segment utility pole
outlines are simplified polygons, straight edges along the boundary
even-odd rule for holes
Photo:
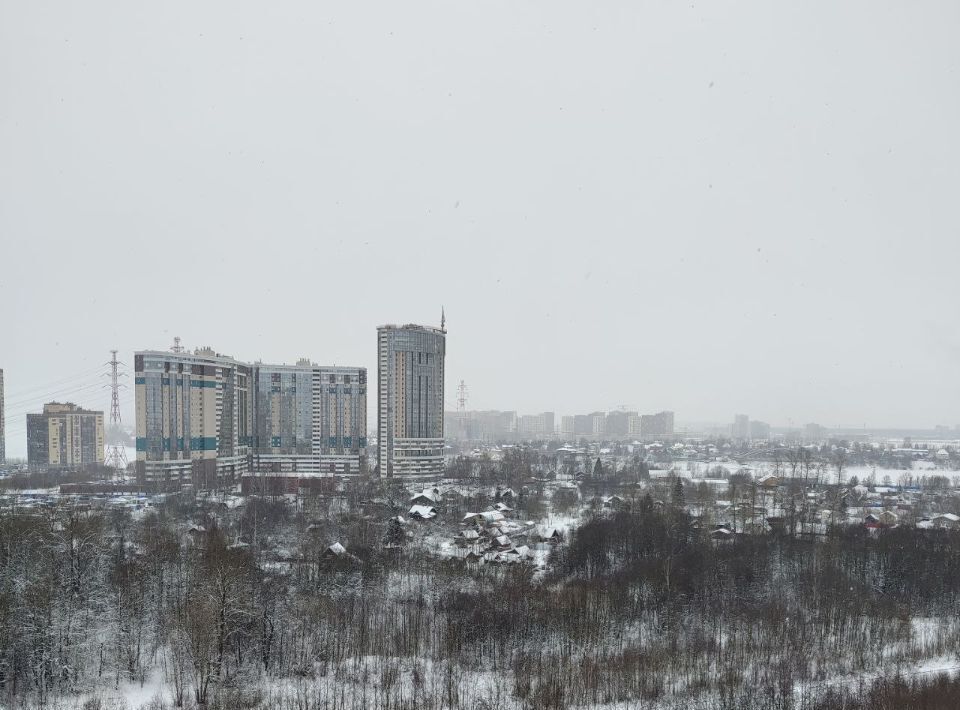
[[[119,390],[123,385],[119,384],[118,378],[126,375],[117,371],[120,364],[117,359],[117,350],[111,350],[111,360],[106,364],[110,366],[109,376],[111,380],[110,386],[111,392],[110,429],[119,428],[121,421],[119,398]],[[126,470],[128,463],[124,447],[116,443],[107,445],[105,456],[105,465],[116,469],[116,474],[119,478]]]

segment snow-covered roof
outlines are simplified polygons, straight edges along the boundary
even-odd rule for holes
[[[414,494],[409,500],[414,501],[420,499],[425,499],[435,503],[437,501],[437,497],[433,490],[429,489],[426,489],[421,492]]]
[[[424,519],[431,519],[437,516],[437,511],[433,506],[415,505],[409,509],[409,515],[412,517]]]

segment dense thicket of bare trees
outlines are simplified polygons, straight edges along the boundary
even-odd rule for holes
[[[190,501],[176,502],[136,522],[124,513],[77,512],[69,507],[40,514],[0,516],[0,692],[8,705],[40,706],[149,679],[162,680],[165,706],[320,708],[563,708],[586,704],[631,707],[808,708],[863,707],[864,692],[848,693],[851,680],[864,672],[889,677],[868,690],[878,701],[929,693],[919,679],[888,680],[921,658],[945,658],[960,651],[960,623],[954,618],[960,595],[960,533],[896,528],[873,536],[860,529],[836,530],[823,542],[757,535],[718,545],[674,505],[642,500],[633,510],[594,516],[554,553],[549,572],[541,579],[526,565],[492,566],[430,556],[417,547],[389,544],[387,515],[368,515],[358,502],[320,518],[275,501],[252,500],[238,511],[211,512]],[[333,539],[346,542],[354,556],[333,559],[323,553]],[[959,693],[948,681],[929,680],[945,693]],[[205,527],[187,534],[187,520]]]

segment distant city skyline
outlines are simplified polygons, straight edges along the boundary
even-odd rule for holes
[[[103,388],[106,369],[103,365],[109,355],[108,348],[77,359],[77,367],[71,368],[61,364],[53,378],[43,378],[26,388],[12,379],[10,367],[6,367],[5,384],[4,429],[7,458],[24,460],[27,454],[26,435],[26,415],[28,411],[39,411],[47,401],[72,401],[83,407],[100,410],[109,409],[109,391]],[[768,423],[775,429],[803,429],[807,424],[815,423],[827,429],[848,429],[935,430],[937,426],[957,427],[957,423],[951,420],[903,421],[872,420],[866,416],[860,421],[845,421],[830,417],[821,418],[794,416],[777,417],[751,414],[752,418]],[[594,411],[610,412],[622,409],[641,412],[655,409],[635,406],[629,397],[618,398],[619,403],[613,406],[557,407],[503,407],[492,401],[489,407],[474,406],[475,398],[487,401],[484,393],[475,394],[475,388],[469,386],[468,410],[484,410],[515,411],[519,416],[553,412],[555,416],[555,428],[560,428],[561,417]],[[698,414],[704,408],[677,412],[676,431],[730,426],[735,410],[721,411],[712,416]],[[129,388],[120,395],[124,427],[134,429],[135,418],[132,379],[127,380]],[[456,386],[449,383],[444,390],[445,413],[456,412]],[[376,429],[377,415],[375,398],[367,398],[367,417],[371,434]],[[121,352],[119,357],[125,364],[128,377],[132,378],[133,351]],[[361,365],[375,372],[376,361],[375,357],[368,357]],[[300,355],[278,360],[281,365],[294,366]],[[343,339],[333,340],[338,345],[348,345],[352,337],[348,332]],[[454,330],[453,353],[457,353],[459,333]],[[455,360],[448,358],[448,372],[457,366]],[[189,347],[183,338],[184,348],[189,352],[206,346]],[[214,338],[203,337],[202,342],[217,342]],[[64,377],[71,371],[79,374],[74,378]],[[155,348],[168,350],[174,344],[171,336],[167,348]],[[451,382],[459,382],[451,377],[446,377]],[[332,356],[332,363],[340,359]],[[257,360],[267,361],[258,355]],[[354,347],[343,347],[347,351]],[[776,409],[772,405],[767,411]],[[513,396],[522,394],[519,390]]]

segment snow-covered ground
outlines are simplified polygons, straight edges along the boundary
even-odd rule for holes
[[[960,482],[960,471],[939,468],[934,462],[916,461],[910,469],[889,469],[872,466],[845,466],[843,470],[843,479],[848,480],[855,475],[862,483],[872,477],[877,485],[882,485],[888,476],[891,485],[897,485],[906,477],[916,478],[942,475],[953,482]],[[775,467],[772,463],[763,461],[740,463],[734,461],[710,462],[689,461],[675,463],[673,469],[679,474],[696,479],[713,477],[719,469],[731,475],[745,470],[756,478],[773,472]],[[828,465],[823,467],[823,475],[836,477],[836,468]],[[787,475],[790,471],[789,466],[785,465],[781,468]],[[652,471],[650,475],[655,475],[659,471]]]

